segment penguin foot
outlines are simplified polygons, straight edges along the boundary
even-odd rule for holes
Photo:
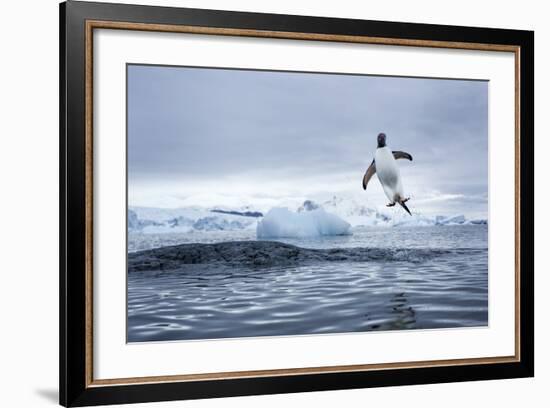
[[[391,203],[387,204],[387,207],[392,207],[396,205],[396,202]]]

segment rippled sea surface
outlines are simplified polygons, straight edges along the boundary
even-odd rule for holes
[[[128,341],[133,342],[353,332],[362,331],[486,326],[488,322],[488,258],[486,225],[404,228],[355,228],[353,235],[320,239],[292,239],[280,241],[301,248],[317,249],[292,263],[274,261],[266,264],[209,262],[203,258],[199,263],[182,263],[167,270],[153,262],[128,273]],[[130,257],[150,252],[135,252],[161,246],[203,242],[209,244],[228,240],[226,233],[206,233],[189,240],[189,234],[135,235],[129,237]],[[245,231],[231,240],[243,241],[234,251],[241,251],[254,236],[253,231]],[[357,258],[351,255],[363,251],[369,256]],[[256,254],[246,254],[251,260]]]

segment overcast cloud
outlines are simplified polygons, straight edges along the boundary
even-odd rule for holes
[[[374,154],[377,134],[385,131],[390,149],[408,151],[414,158],[413,162],[399,161],[406,195],[411,196],[410,207],[419,212],[445,214],[462,213],[473,216],[487,216],[488,83],[480,81],[445,80],[344,75],[143,66],[130,65],[128,70],[128,176],[130,205],[173,207],[187,205],[237,206],[246,203],[264,207],[306,198],[323,199],[334,195],[361,200],[371,207],[384,206],[387,201],[377,180],[372,180],[366,193],[361,188],[362,177]]]

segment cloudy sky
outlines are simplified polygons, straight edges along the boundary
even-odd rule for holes
[[[322,200],[336,196],[357,201],[374,208],[386,206],[387,200],[377,179],[372,180],[366,192],[361,187],[362,178],[375,153],[377,133],[385,132],[390,149],[408,151],[414,158],[413,162],[399,160],[405,194],[411,197],[409,208],[425,214],[465,214],[471,216],[487,216],[488,160],[488,82],[473,81],[235,70],[129,65],[128,70],[128,190],[130,206],[176,207],[194,205],[235,207],[247,204],[263,209],[309,199]]]

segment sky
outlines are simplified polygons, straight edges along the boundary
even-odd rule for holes
[[[335,196],[356,201],[373,208],[385,207],[387,200],[377,179],[373,177],[365,193],[361,185],[363,174],[373,159],[378,132],[386,133],[388,146],[393,150],[402,150],[412,154],[413,161],[398,161],[406,197],[410,195],[409,208],[424,214],[487,216],[488,182],[488,81],[477,81],[356,75],[128,65],[128,200],[130,206],[166,207],[170,208],[194,205],[235,208],[245,205],[265,210],[273,206],[292,205],[305,199],[321,201]]]

